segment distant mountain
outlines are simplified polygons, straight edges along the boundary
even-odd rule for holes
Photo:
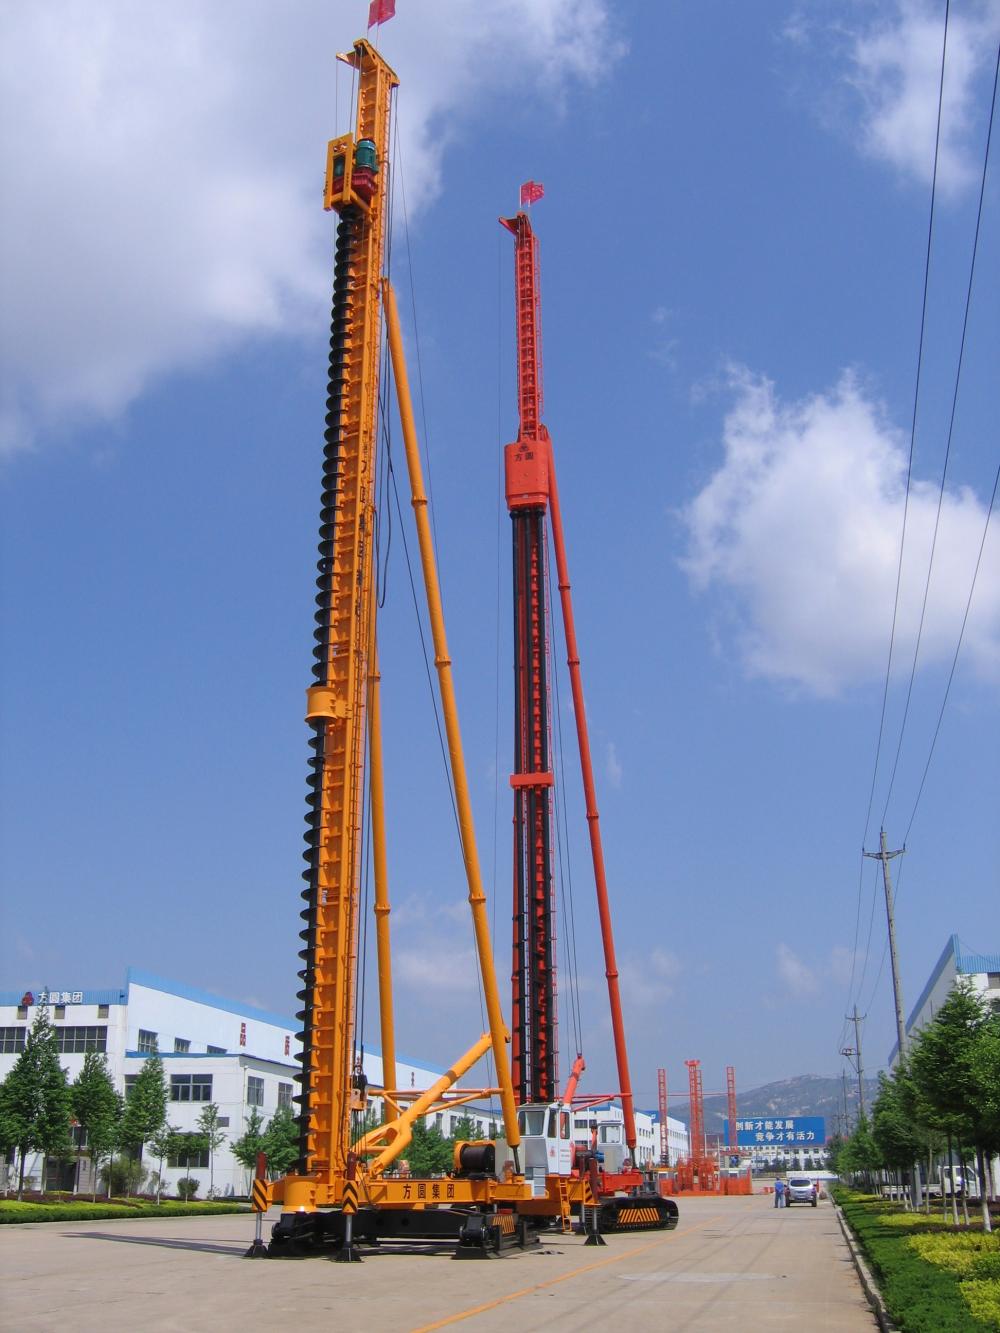
[[[822,1116],[826,1119],[828,1135],[837,1131],[844,1113],[844,1087],[842,1078],[805,1074],[742,1092],[737,1085],[737,1109],[739,1117],[808,1116]],[[728,1113],[726,1095],[708,1095],[704,1099],[705,1130],[709,1138],[723,1133],[723,1122]],[[675,1102],[671,1097],[670,1114],[689,1125],[690,1109],[688,1100]],[[857,1079],[847,1081],[848,1110],[852,1123],[857,1111]],[[864,1086],[866,1108],[870,1108],[878,1089],[877,1079],[865,1079]]]

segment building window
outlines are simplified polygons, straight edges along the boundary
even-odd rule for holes
[[[125,1099],[128,1100],[131,1095],[138,1077],[138,1075],[130,1074],[125,1076],[124,1082],[125,1084]]]
[[[100,1019],[107,1019],[109,1016],[109,1004],[99,1004],[97,1016]]]
[[[197,1168],[204,1169],[209,1167],[209,1150],[200,1150],[174,1157],[168,1157],[167,1162],[168,1167],[177,1169],[178,1168],[186,1170]]]
[[[0,1053],[9,1054],[22,1052],[25,1047],[25,1039],[26,1027],[2,1027],[0,1031]]]
[[[1000,972],[987,972],[987,988],[992,989],[1000,989]]]
[[[80,1053],[88,1051],[107,1052],[107,1028],[102,1026],[74,1026],[57,1029],[55,1033],[56,1049],[61,1053]]]
[[[224,1055],[227,1053],[226,1048],[212,1045],[207,1045],[206,1050],[209,1055]]]
[[[264,1103],[264,1079],[252,1075],[248,1075],[247,1084],[247,1105],[261,1107]]]
[[[54,1020],[60,1020],[65,1019],[66,1013],[66,1006],[62,1004],[54,1006]]]
[[[137,1048],[140,1053],[151,1054],[156,1053],[158,1049],[158,1034],[154,1032],[139,1029],[138,1034],[138,1043]]]
[[[210,1102],[212,1097],[212,1074],[181,1074],[171,1075],[170,1084],[170,1099],[174,1102]]]
[[[174,1038],[174,1053],[186,1053],[190,1051],[190,1040],[181,1038]]]
[[[230,1124],[230,1117],[220,1115],[217,1120],[217,1124],[219,1128],[228,1128]]]
[[[279,1082],[277,1092],[277,1105],[278,1109],[284,1109],[291,1108],[292,1102],[293,1085],[289,1083]]]
[[[25,1003],[17,1007],[17,1018],[21,1020],[26,1020],[28,1016],[28,1007]]]

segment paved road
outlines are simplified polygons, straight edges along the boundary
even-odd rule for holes
[[[473,1330],[597,1330],[628,1333],[807,1328],[814,1333],[870,1333],[876,1325],[863,1296],[831,1206],[774,1210],[768,1197],[683,1200],[680,1227],[674,1232],[609,1237],[607,1248],[585,1248],[577,1237],[551,1239],[539,1252],[486,1262],[456,1262],[444,1257],[377,1255],[354,1267],[317,1259],[297,1262],[244,1262],[241,1258],[252,1234],[252,1222],[243,1216],[0,1227],[0,1329],[14,1333],[168,1333],[228,1333],[289,1327],[303,1333],[349,1325],[374,1333],[415,1333],[450,1327]]]

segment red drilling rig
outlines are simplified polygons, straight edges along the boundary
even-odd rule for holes
[[[637,1169],[635,1154],[637,1136],[609,900],[562,521],[551,440],[541,419],[543,406],[538,243],[527,212],[499,221],[514,236],[519,425],[517,440],[505,448],[506,497],[512,523],[514,635],[514,837],[512,989],[512,1070],[526,1174],[550,1178],[549,1197],[558,1192],[558,1177],[589,1178],[596,1205],[591,1220],[592,1232],[676,1227],[677,1204],[658,1195],[650,1175]],[[581,768],[627,1153],[592,1144],[580,1151],[572,1139],[572,1111],[606,1102],[607,1097],[574,1097],[585,1063],[579,1050],[566,1089],[559,1094],[555,946],[552,874],[552,762],[549,648],[552,638],[547,572],[547,523],[550,519]]]

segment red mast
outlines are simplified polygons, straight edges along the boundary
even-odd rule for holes
[[[516,270],[519,428],[518,440],[505,449],[506,495],[512,526],[513,554],[515,752],[511,784],[514,790],[514,845],[512,1001],[512,1077],[517,1101],[549,1103],[557,1098],[558,1073],[555,946],[552,874],[550,720],[548,667],[547,540],[546,528],[548,436],[540,422],[542,400],[537,242],[525,213],[501,223],[515,236]]]
[[[546,427],[541,423],[542,391],[538,244],[527,213],[499,221],[515,237],[519,413],[519,440],[505,448],[506,493],[515,533],[515,630],[516,658],[516,736],[523,736],[529,724],[532,738],[543,733],[539,708],[548,708],[547,683],[542,681],[548,636],[547,616],[533,582],[533,571],[544,567],[544,514],[549,510],[574,709],[626,1139],[634,1165],[637,1138],[612,925],[569,576],[553,452]],[[522,875],[533,894],[519,891],[515,870],[515,906],[512,1064],[517,1087],[518,1070],[539,1064],[531,1045],[541,1037],[544,1050],[555,1059],[554,944],[550,924],[548,937],[542,937],[542,865],[548,878],[544,906],[551,924],[550,844],[540,846],[542,805],[548,817],[551,775],[547,751],[536,745],[533,768],[521,764],[512,779],[515,790],[515,867],[524,866],[533,834],[534,874]],[[546,942],[551,995],[532,990],[531,964]],[[531,1017],[540,1018],[547,1013],[549,1030],[529,1026]],[[518,793],[531,793],[526,809],[517,805]],[[538,517],[534,527],[526,515]]]
[[[735,1070],[733,1066],[726,1066],[727,1088],[728,1132],[729,1148],[736,1151],[738,1138],[736,1127],[737,1111]]]
[[[685,1061],[689,1074],[689,1113],[690,1135],[690,1157],[693,1162],[701,1161],[705,1155],[703,1085],[699,1059]]]
[[[665,1068],[659,1068],[657,1072],[658,1080],[659,1135],[660,1141],[660,1165],[669,1166],[669,1141],[667,1076]]]

